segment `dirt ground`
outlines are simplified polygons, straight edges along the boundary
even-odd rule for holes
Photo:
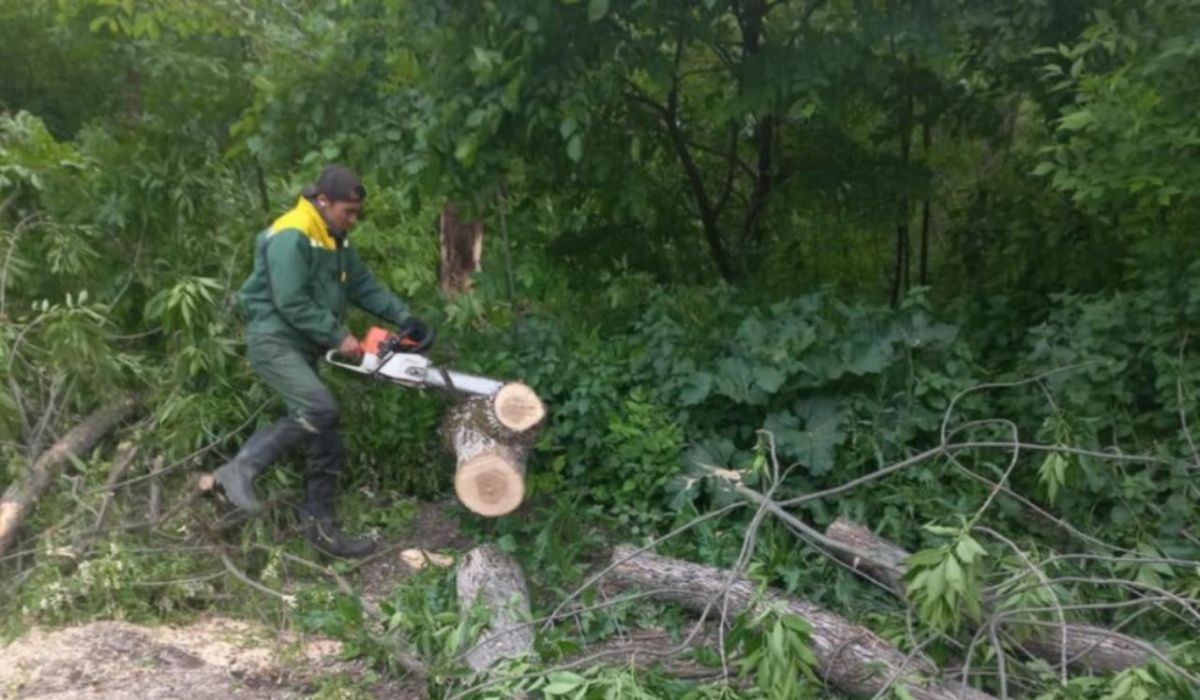
[[[214,616],[180,627],[135,625],[114,620],[52,630],[36,629],[0,649],[0,698],[114,700],[303,698],[312,694],[331,679],[342,678],[358,686],[368,670],[361,663],[340,660],[341,644],[334,640],[288,633],[237,620]],[[348,578],[367,600],[378,601],[389,595],[397,582],[412,574],[413,549],[455,557],[468,542],[460,531],[450,503],[424,503],[403,536],[382,544],[381,550]],[[419,689],[401,679],[374,682],[371,690],[374,697],[406,700],[424,697]]]
[[[141,700],[176,698],[301,698],[313,692],[321,677],[337,673],[359,678],[364,670],[356,664],[338,660],[339,642],[289,635],[235,620],[213,616],[183,627],[146,627],[122,622],[108,621],[50,631],[34,630],[0,651],[0,696],[7,698]]]

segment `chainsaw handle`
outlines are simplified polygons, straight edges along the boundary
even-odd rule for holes
[[[361,373],[368,371],[364,367],[361,360],[357,364],[348,362],[335,350],[328,350],[325,355],[325,361],[329,364]]]

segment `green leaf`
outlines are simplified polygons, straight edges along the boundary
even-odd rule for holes
[[[952,556],[947,556],[943,565],[946,583],[950,589],[961,592],[965,587],[965,573],[961,566],[956,558]]]
[[[685,406],[693,406],[698,404],[708,397],[711,392],[713,381],[713,376],[705,372],[696,372],[688,377],[687,383],[680,392],[679,399],[680,403]]]
[[[588,21],[595,22],[607,15],[609,8],[609,0],[589,0],[588,7]]]
[[[774,367],[768,366],[760,366],[755,368],[754,373],[754,379],[757,386],[767,393],[770,394],[776,393],[783,384],[786,379],[786,375]]]
[[[1056,164],[1050,161],[1042,161],[1036,166],[1032,172],[1032,175],[1037,176],[1043,176],[1051,172],[1057,168]]]
[[[757,402],[751,392],[751,386],[752,376],[750,368],[742,358],[724,358],[718,361],[717,372],[714,378],[717,391],[736,402],[750,404]]]
[[[567,154],[571,161],[576,162],[580,162],[582,155],[582,142],[580,136],[577,134],[571,137],[568,141],[567,148]]]
[[[959,560],[968,565],[972,564],[979,557],[986,556],[986,552],[973,538],[964,535],[959,541],[955,548],[955,554]]]
[[[1087,109],[1073,112],[1066,115],[1059,120],[1061,128],[1068,131],[1077,131],[1085,129],[1095,123],[1095,116]]]

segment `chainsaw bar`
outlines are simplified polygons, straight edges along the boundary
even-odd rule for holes
[[[492,395],[502,387],[504,383],[490,378],[442,369],[434,366],[428,358],[420,354],[397,352],[382,357],[370,352],[364,353],[361,363],[356,365],[341,360],[333,350],[324,355],[326,362],[337,367],[383,380],[411,387],[434,387],[465,394],[487,396]]]

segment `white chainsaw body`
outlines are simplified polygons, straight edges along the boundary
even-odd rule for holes
[[[387,381],[411,387],[436,387],[450,389],[460,393],[487,396],[492,395],[503,386],[502,382],[485,377],[436,368],[426,356],[413,353],[393,353],[381,358],[373,353],[364,353],[361,363],[357,365],[342,361],[335,352],[331,351],[325,355],[326,361],[334,366]]]

